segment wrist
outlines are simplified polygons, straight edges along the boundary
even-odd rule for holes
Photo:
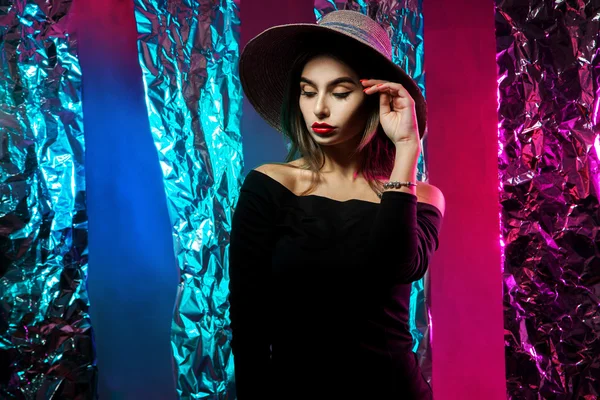
[[[399,169],[407,170],[416,174],[418,162],[421,152],[421,147],[420,143],[412,144],[408,144],[406,143],[401,145],[395,145],[396,152],[395,153],[395,160],[394,165],[396,169],[401,168]]]
[[[401,152],[405,154],[408,153],[414,153],[418,156],[420,155],[421,149],[421,142],[418,140],[410,140],[412,141],[408,141],[394,142],[394,147],[395,145],[396,152]]]
[[[401,153],[397,152],[392,172],[388,180],[391,181],[412,182],[416,182],[417,178],[418,162],[418,153],[414,152],[406,153]]]

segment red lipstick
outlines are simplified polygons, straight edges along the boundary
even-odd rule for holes
[[[326,123],[320,123],[316,122],[312,124],[312,128],[315,133],[320,134],[326,134],[331,132],[336,128]]]

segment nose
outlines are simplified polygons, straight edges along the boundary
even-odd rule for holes
[[[314,108],[314,114],[320,119],[326,118],[329,114],[329,109],[326,100],[326,94],[322,94],[320,95],[319,95],[315,103]]]

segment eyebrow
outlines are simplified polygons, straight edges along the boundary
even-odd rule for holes
[[[329,82],[327,86],[329,87],[337,85],[341,83],[349,83],[356,84],[356,83],[352,78],[348,77],[341,77],[339,78],[332,80],[334,81]],[[312,81],[304,77],[300,77],[300,82],[303,82],[311,85],[316,87],[317,85]]]

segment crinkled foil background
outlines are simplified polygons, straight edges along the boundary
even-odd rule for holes
[[[317,20],[328,13],[337,10],[348,9],[360,12],[379,22],[387,31],[391,41],[393,53],[392,61],[401,67],[416,81],[425,96],[424,46],[423,39],[423,12],[422,0],[384,0],[368,1],[360,0],[356,1],[350,0],[337,1],[329,0],[314,0],[314,10]],[[420,354],[420,364],[423,374],[431,385],[431,366],[432,357],[430,344],[431,324],[429,306],[427,302],[429,287],[429,273],[422,279],[413,283],[411,292],[410,313],[409,320],[411,333],[414,341],[414,351]],[[418,180],[423,181],[428,181],[426,164],[427,136],[423,137],[423,152],[418,162]]]
[[[38,1],[27,0],[0,3],[0,154],[0,399],[88,399],[96,397],[97,374],[86,285],[87,275],[87,226],[83,123],[81,96],[81,74],[77,53],[77,43],[71,28],[72,4],[70,0]]]
[[[238,71],[240,27],[238,0],[183,0],[179,1],[135,0],[135,15],[137,24],[139,57],[143,75],[150,126],[162,169],[180,277],[171,335],[177,391],[180,398],[208,398],[231,399],[235,391],[234,384],[233,357],[230,348],[228,294],[228,280],[226,270],[232,207],[237,201],[243,164],[240,128],[242,92]]]
[[[501,243],[504,247],[503,273],[506,370],[508,399],[598,399],[600,395],[600,244],[598,196],[600,183],[599,156],[600,59],[598,45],[600,26],[600,3],[596,1],[495,1],[496,18],[499,118],[499,188],[501,220]]]

